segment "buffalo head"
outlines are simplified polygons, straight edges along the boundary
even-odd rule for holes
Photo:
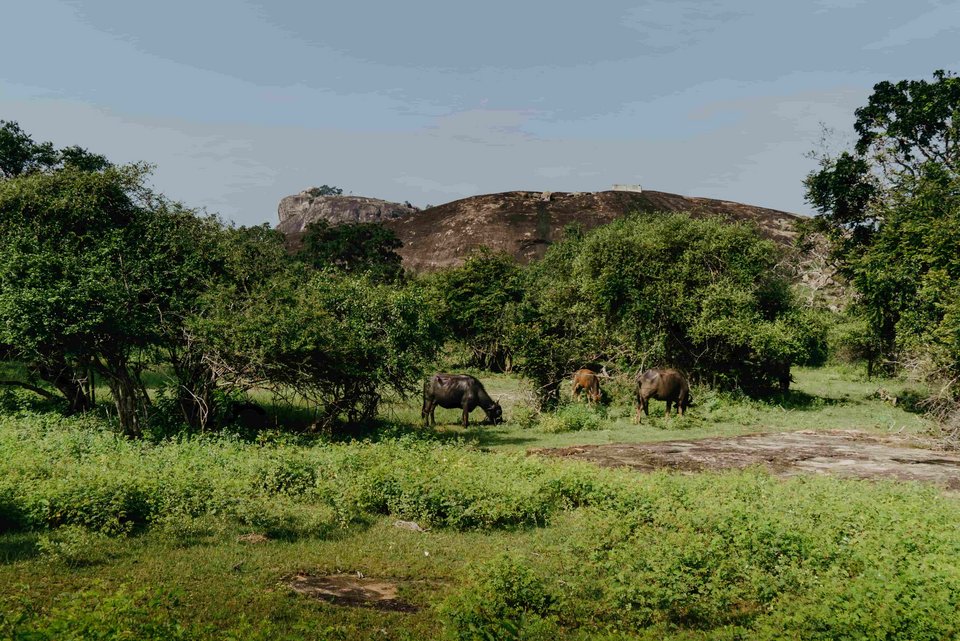
[[[489,423],[495,425],[503,422],[503,412],[499,402],[495,402],[488,408],[484,408]]]

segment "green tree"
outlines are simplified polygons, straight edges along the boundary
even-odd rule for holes
[[[194,230],[202,224],[193,213],[154,194],[145,185],[147,170],[145,166],[124,166],[89,172],[70,167],[50,172],[34,172],[0,182],[0,234],[5,250],[0,257],[0,341],[14,346],[21,357],[65,394],[72,410],[87,410],[93,401],[79,383],[89,369],[97,372],[108,383],[123,432],[132,436],[140,435],[150,401],[139,374],[150,362],[151,351],[171,338],[170,325],[201,286],[206,274],[206,251]]]
[[[31,136],[22,130],[18,123],[0,120],[0,179],[7,179],[37,171],[47,171],[67,167],[90,171],[100,171],[111,165],[104,156],[92,153],[78,146],[72,146],[57,151],[51,142],[36,143]]]
[[[589,361],[607,361],[631,370],[670,365],[686,370],[693,378],[758,394],[788,382],[790,364],[806,359],[812,347],[822,340],[822,330],[800,307],[785,276],[777,271],[781,253],[771,241],[764,240],[753,226],[710,219],[695,220],[683,215],[647,215],[622,219],[581,236],[575,233],[549,250],[544,260],[530,269],[524,302],[518,307],[513,327],[514,345],[523,368],[536,381],[548,403],[556,399],[558,385],[569,372]]]
[[[403,246],[393,231],[377,223],[365,223],[333,225],[321,220],[308,225],[303,241],[303,246],[298,255],[303,261],[316,269],[332,268],[351,273],[365,273],[382,282],[398,282],[402,277],[401,257],[395,251]]]
[[[206,294],[205,313],[194,318],[191,331],[204,345],[205,353],[228,382],[239,388],[266,387],[283,396],[292,392],[317,405],[319,420],[328,425],[342,418],[354,424],[373,419],[382,395],[387,389],[404,396],[422,381],[427,364],[434,359],[443,337],[422,292],[418,288],[381,285],[364,276],[356,276],[333,271],[307,272],[296,265],[243,291],[234,285],[215,288]]]
[[[506,334],[505,316],[509,307],[519,302],[523,296],[522,271],[515,259],[506,254],[491,252],[485,248],[469,256],[462,266],[440,272],[433,278],[433,290],[441,308],[443,323],[452,337],[461,342],[470,350],[472,365],[493,371],[504,371],[510,368],[511,354]]]
[[[948,310],[957,293],[949,280],[957,274],[958,246],[953,231],[957,222],[957,187],[960,174],[960,78],[946,71],[935,71],[932,80],[908,80],[877,83],[866,105],[857,109],[854,127],[858,137],[854,148],[835,157],[822,157],[820,168],[805,179],[807,199],[820,213],[813,225],[833,240],[833,253],[838,267],[859,294],[853,309],[867,321],[867,332],[857,341],[867,349],[868,371],[880,359],[888,370],[926,350],[924,342],[940,355],[934,361],[947,362],[943,323],[954,317]],[[947,369],[960,371],[956,364]]]

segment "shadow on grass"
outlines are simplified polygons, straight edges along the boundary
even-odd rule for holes
[[[922,393],[916,390],[904,390],[896,396],[896,406],[906,412],[919,415],[926,414],[928,408],[926,404],[930,397],[929,394]]]
[[[39,550],[37,544],[37,535],[33,533],[8,533],[0,535],[0,564],[10,564],[15,562],[34,558],[39,555]]]
[[[837,406],[849,404],[854,401],[849,398],[842,398],[828,397],[810,394],[799,390],[792,390],[774,395],[760,400],[767,405],[775,405],[787,410],[810,411],[815,411],[830,406]]]

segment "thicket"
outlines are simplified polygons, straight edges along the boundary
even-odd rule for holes
[[[498,254],[483,248],[466,259],[463,265],[438,272],[427,279],[433,302],[438,310],[438,315],[449,338],[463,344],[470,354],[469,365],[496,372],[512,369],[512,351],[509,341],[509,310],[524,297],[523,271],[512,255]]]
[[[431,311],[417,286],[402,284],[396,238],[381,228],[311,229],[304,254],[297,260],[288,255],[281,235],[265,226],[237,229],[164,198],[148,187],[149,166],[113,166],[103,158],[76,147],[57,151],[50,143],[36,143],[14,123],[0,123],[0,240],[6,249],[0,259],[0,341],[5,357],[25,364],[27,379],[0,380],[48,397],[60,396],[70,413],[90,411],[96,402],[95,380],[107,382],[121,432],[137,438],[152,424],[176,425],[166,407],[177,407],[180,425],[202,432],[227,414],[228,394],[259,386],[310,400],[324,424],[372,419],[384,390],[403,394],[415,388],[442,341]],[[169,373],[169,383],[159,390],[160,412],[144,380],[148,369]]]
[[[668,366],[682,369],[693,379],[724,388],[762,393],[788,385],[790,364],[818,359],[825,349],[825,328],[819,316],[802,305],[779,267],[783,255],[774,243],[761,237],[755,226],[712,219],[693,219],[683,214],[630,216],[584,234],[573,228],[525,273],[524,298],[508,310],[510,342],[522,370],[537,383],[542,400],[549,404],[557,401],[560,384],[571,372],[589,362],[605,362],[629,371]]]
[[[841,273],[849,279],[857,294],[852,310],[863,326],[852,335],[856,348],[867,356],[871,371],[877,366],[891,373],[906,368],[947,381],[950,394],[956,395],[960,378],[960,290],[956,289],[960,272],[960,146],[958,110],[960,103],[960,79],[950,72],[936,71],[932,80],[908,80],[876,83],[865,105],[855,111],[856,142],[852,149],[820,156],[820,168],[805,178],[807,200],[821,212],[811,227],[826,234],[832,242],[833,258]]]
[[[361,527],[380,514],[414,521],[438,529],[495,531],[538,527],[535,543],[472,568],[439,610],[450,638],[580,638],[605,634],[612,638],[851,638],[942,639],[960,634],[960,574],[953,559],[960,553],[959,507],[935,488],[812,477],[781,480],[756,471],[691,476],[663,474],[638,475],[580,464],[482,452],[459,445],[409,439],[296,448],[285,442],[248,444],[222,437],[198,437],[155,445],[120,438],[85,418],[27,415],[0,419],[0,512],[3,531],[54,529],[43,548],[75,564],[99,553],[97,536],[78,536],[85,531],[121,536],[144,527],[160,527],[172,537],[191,535],[191,524],[209,518],[237,522],[275,538],[327,537],[345,526]],[[4,632],[108,625],[98,608],[25,611],[22,603],[9,603],[0,622]],[[161,608],[133,608],[136,598],[118,611],[112,625],[163,625]]]

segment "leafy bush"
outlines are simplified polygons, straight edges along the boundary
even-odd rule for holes
[[[522,429],[531,429],[537,426],[541,417],[540,413],[534,408],[528,405],[519,405],[514,407],[511,413],[510,422],[516,425]]]
[[[415,287],[397,288],[377,284],[366,278],[330,272],[305,276],[292,269],[246,291],[226,287],[211,293],[206,316],[194,320],[192,331],[205,347],[208,358],[231,374],[225,378],[240,386],[254,379],[284,395],[294,392],[320,406],[320,421],[329,425],[343,418],[352,423],[372,421],[385,389],[403,396],[419,386],[427,366],[439,349],[442,336],[421,291]]]
[[[539,424],[539,430],[548,433],[555,433],[577,431],[599,430],[603,428],[603,419],[597,410],[580,403],[572,403],[561,407],[554,412],[542,415]]]
[[[108,540],[106,536],[97,532],[92,532],[81,526],[69,525],[39,536],[37,546],[40,553],[50,560],[60,562],[72,567],[77,567],[99,563],[107,557],[104,547]]]
[[[498,254],[483,248],[468,257],[461,266],[439,272],[429,280],[433,296],[439,309],[442,323],[451,337],[466,346],[470,353],[470,366],[493,371],[504,371],[510,369],[512,356],[508,340],[507,324],[509,316],[504,313],[506,309],[520,301],[524,294],[521,267],[509,254]]]
[[[655,365],[671,365],[687,371],[694,379],[759,394],[783,384],[791,364],[816,360],[822,351],[824,329],[817,316],[803,311],[786,275],[777,270],[782,253],[773,242],[763,239],[754,226],[715,219],[692,219],[684,214],[626,217],[582,235],[574,230],[560,243],[553,244],[544,259],[528,268],[524,299],[511,313],[512,344],[522,367],[543,392],[543,400],[557,402],[559,384],[570,371],[599,358],[614,361],[629,371]]]
[[[440,612],[448,638],[458,641],[468,641],[498,639],[549,640],[555,638],[558,632],[554,610],[557,599],[550,591],[545,580],[539,576],[521,559],[503,556],[474,571],[470,586],[441,605]]]

